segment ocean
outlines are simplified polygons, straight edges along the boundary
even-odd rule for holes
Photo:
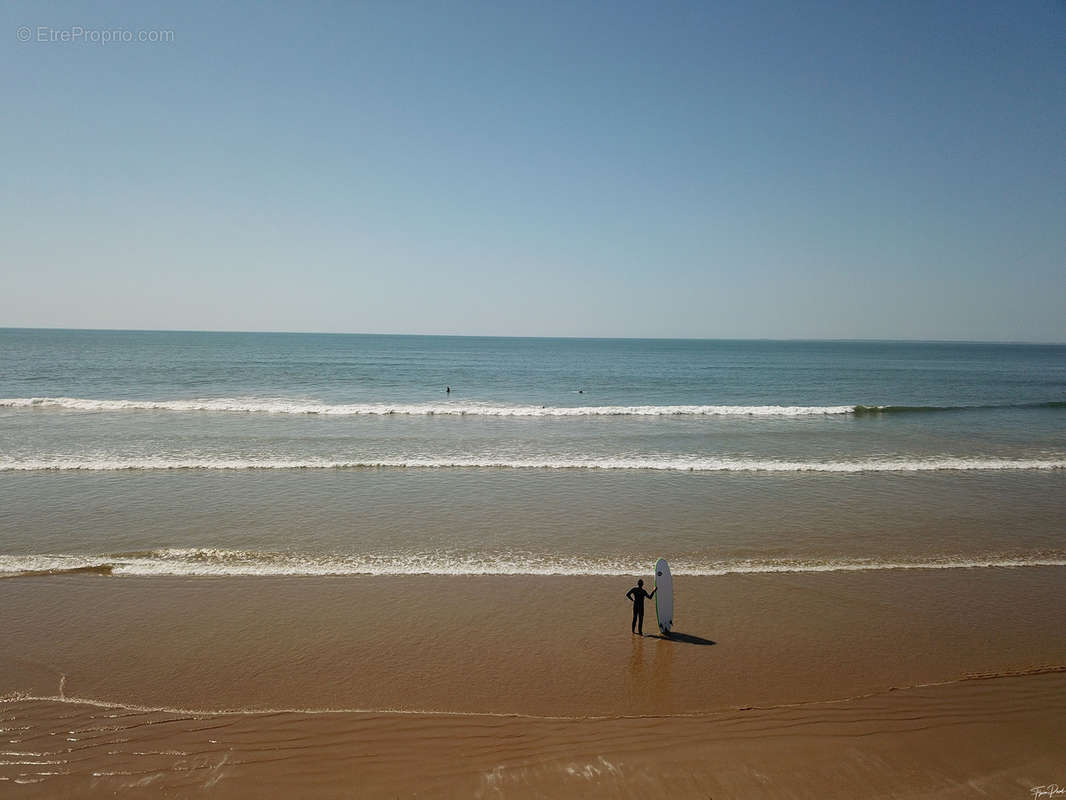
[[[1066,564],[1066,345],[966,343],[565,339],[256,333],[85,331],[4,329],[0,331],[0,575],[92,571],[112,575],[550,574],[641,575],[662,555],[679,575],[889,569],[991,569]]]

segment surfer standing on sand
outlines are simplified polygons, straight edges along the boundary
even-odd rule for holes
[[[626,597],[632,601],[633,607],[632,632],[644,636],[642,631],[644,612],[644,602],[645,598],[650,599],[655,595],[657,588],[649,594],[643,588],[644,583],[642,579],[638,579],[637,586],[632,588],[626,593]]]

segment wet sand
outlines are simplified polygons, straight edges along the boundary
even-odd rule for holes
[[[663,779],[679,797],[969,797],[1031,797],[1031,787],[1066,782],[1066,637],[1066,569],[1052,567],[727,576],[677,579],[676,638],[631,637],[625,578],[388,576],[214,579],[49,576],[0,579],[0,695],[0,784],[19,796],[94,796],[125,789],[135,795],[212,793],[221,796],[636,796],[653,792]],[[650,607],[645,630],[655,629]]]

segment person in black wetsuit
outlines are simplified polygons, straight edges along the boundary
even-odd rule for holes
[[[650,599],[655,595],[657,588],[649,594],[643,588],[644,581],[640,578],[637,582],[637,586],[632,588],[626,593],[626,597],[632,601],[633,605],[632,633],[643,636],[642,630],[644,611],[644,602],[645,598]]]

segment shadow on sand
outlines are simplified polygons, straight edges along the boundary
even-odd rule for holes
[[[715,641],[697,636],[675,631],[665,635],[657,634],[646,634],[645,638],[654,638],[666,641],[705,646],[716,645]]]

